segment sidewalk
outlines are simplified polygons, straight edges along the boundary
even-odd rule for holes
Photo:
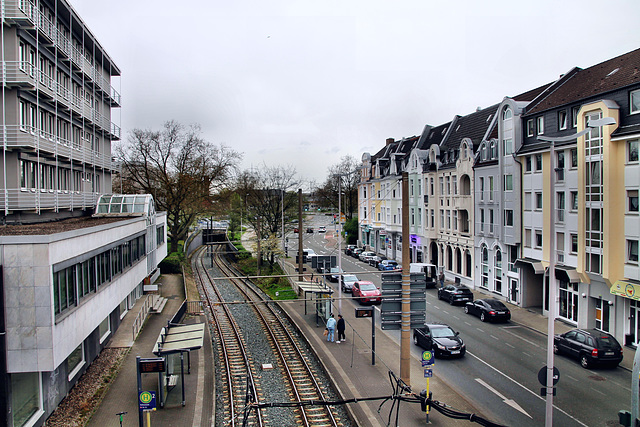
[[[122,323],[109,342],[108,347],[130,347],[129,351],[116,378],[89,422],[88,427],[120,426],[117,412],[127,411],[122,426],[138,426],[138,396],[137,389],[136,356],[147,357],[156,357],[152,352],[155,343],[162,329],[178,310],[185,298],[183,279],[181,275],[162,275],[159,280],[159,291],[168,301],[160,314],[149,314],[138,337],[133,342],[131,324],[142,307],[142,297],[125,317]],[[150,417],[153,426],[188,426],[213,425],[213,396],[215,396],[212,363],[213,358],[209,331],[206,327],[203,348],[191,352],[191,373],[186,375],[187,357],[184,358],[185,368],[185,407],[181,403],[182,398],[179,384],[170,392],[165,407],[154,411]],[[158,391],[157,374],[142,374],[143,390]],[[180,323],[201,323],[207,321],[204,316],[188,316]]]

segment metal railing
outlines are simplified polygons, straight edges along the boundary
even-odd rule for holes
[[[145,298],[141,309],[136,317],[133,322],[132,329],[132,334],[133,340],[134,342],[143,326],[145,320],[152,306],[150,295],[147,295],[142,297]]]

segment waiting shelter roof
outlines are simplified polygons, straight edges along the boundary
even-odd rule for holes
[[[158,356],[165,354],[185,351],[196,350],[201,348],[203,344],[205,323],[198,323],[196,324],[191,324],[171,326],[163,328],[153,348],[153,353]]]

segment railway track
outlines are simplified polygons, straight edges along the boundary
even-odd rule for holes
[[[249,281],[237,277],[238,275],[219,254],[215,254],[212,258],[216,266],[236,287],[253,309],[262,326],[273,352],[277,357],[278,363],[291,400],[288,404],[294,403],[295,418],[298,425],[307,426],[343,426],[340,416],[332,406],[325,404],[327,400],[327,386],[322,384],[317,378],[316,369],[308,362],[309,355],[306,351],[306,346],[296,334],[290,332],[291,326],[282,318],[282,314],[275,309],[271,300],[264,297],[262,293]],[[204,266],[202,257],[203,251],[199,251],[198,256],[198,274],[202,284],[206,280],[211,288],[216,288],[215,283]],[[212,305],[216,312],[220,310],[215,303],[222,301],[218,299],[207,303]],[[250,364],[249,370],[254,370],[253,381],[258,377],[256,367]],[[267,421],[262,417],[264,423],[279,425],[279,420],[271,420]],[[229,351],[234,343],[230,342],[220,349]],[[222,328],[219,333],[219,339],[226,333],[233,333]],[[257,391],[255,396],[260,396]],[[230,365],[229,370],[234,369]],[[245,389],[247,381],[245,378]],[[251,360],[247,355],[246,359]]]
[[[250,425],[264,426],[264,423],[261,410],[249,411],[247,404],[257,400],[259,392],[254,374],[253,363],[250,357],[239,326],[235,321],[227,305],[219,303],[224,301],[216,286],[204,286],[207,282],[214,285],[202,261],[203,248],[197,255],[194,272],[202,285],[201,289],[216,332],[217,342],[220,350],[225,379],[224,383],[224,417],[225,425],[235,426],[242,425],[245,421]]]

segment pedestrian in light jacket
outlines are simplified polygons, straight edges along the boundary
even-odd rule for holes
[[[333,314],[330,314],[330,316],[327,322],[326,326],[328,330],[327,341],[334,342],[335,338],[336,319],[335,319]]]

